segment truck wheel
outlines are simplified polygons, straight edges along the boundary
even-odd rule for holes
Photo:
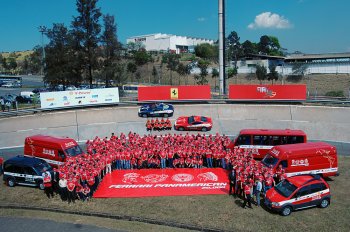
[[[206,132],[207,130],[206,126],[205,128],[204,126],[201,130],[202,132]]]
[[[164,114],[164,117],[167,118],[169,117],[168,114]]]
[[[142,114],[143,119],[144,118],[147,118],[147,114]]]
[[[286,206],[286,208],[285,206],[281,212],[281,215],[284,216],[289,216],[291,214],[292,210],[293,209],[289,206]]]
[[[321,201],[320,208],[327,208],[329,205],[329,199],[324,199]]]
[[[183,127],[179,127],[178,130],[180,131],[184,131],[184,128]]]
[[[7,181],[8,186],[10,187],[14,187],[15,185],[16,184],[14,179],[13,178],[9,178]]]

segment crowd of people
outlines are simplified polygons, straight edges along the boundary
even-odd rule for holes
[[[73,202],[77,199],[84,201],[90,199],[105,174],[110,172],[115,169],[119,170],[123,169],[168,168],[202,168],[204,167],[213,168],[217,167],[229,170],[230,188],[230,194],[245,198],[244,208],[247,203],[251,208],[251,202],[252,196],[255,196],[257,205],[260,206],[260,194],[264,193],[278,181],[282,180],[285,176],[282,167],[277,170],[276,174],[269,168],[264,167],[261,162],[254,160],[252,155],[252,151],[235,148],[232,150],[228,148],[231,142],[227,136],[217,134],[213,135],[195,134],[167,134],[158,136],[149,134],[143,136],[131,132],[127,135],[122,133],[118,136],[113,133],[110,138],[102,138],[96,137],[92,140],[87,142],[87,153],[76,157],[68,157],[65,163],[54,170],[53,176],[48,177],[44,176],[45,191],[48,197],[52,196],[54,192],[58,192],[63,200],[68,200],[68,203]]]
[[[281,165],[279,165],[276,171],[273,171],[272,167],[265,167],[262,163],[257,161],[253,159],[252,151],[242,149],[234,148],[233,155],[232,169],[231,169],[229,174],[230,186],[229,194],[235,197],[239,197],[244,199],[243,207],[244,209],[248,203],[248,207],[252,208],[252,201],[255,196],[255,203],[259,208],[260,204],[261,195],[265,195],[267,190],[268,190],[281,181],[286,178],[285,171]]]
[[[146,125],[147,132],[148,131],[158,131],[167,130],[171,130],[172,126],[171,121],[167,118],[165,121],[162,117],[160,121],[157,117],[156,119],[147,120]]]

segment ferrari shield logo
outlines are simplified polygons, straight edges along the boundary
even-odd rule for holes
[[[170,98],[173,99],[178,99],[178,88],[170,88]]]

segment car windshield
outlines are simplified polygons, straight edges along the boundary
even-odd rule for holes
[[[275,186],[275,189],[277,192],[285,197],[289,197],[297,188],[296,186],[291,183],[287,180],[286,179],[284,180]]]
[[[194,116],[192,116],[188,118],[188,123],[191,124],[194,122]]]
[[[275,167],[276,163],[277,165],[278,159],[267,153],[266,155],[261,162],[267,167]]]
[[[70,156],[74,157],[75,156],[81,155],[83,152],[79,145],[76,145],[76,146],[66,149],[65,152],[67,154]]]
[[[207,122],[207,118],[202,116],[201,119],[202,122]]]
[[[35,169],[41,172],[44,172],[44,167],[47,171],[51,171],[52,169],[52,167],[46,162],[43,161],[38,163],[34,166]]]

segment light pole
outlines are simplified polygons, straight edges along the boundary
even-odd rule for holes
[[[42,65],[41,70],[41,76],[45,75],[44,74],[45,66],[45,57],[46,59],[45,55],[44,40],[44,33],[48,32],[47,31],[47,28],[44,26],[39,26],[38,29],[41,34],[42,51],[42,56],[41,67]]]
[[[226,93],[225,73],[225,1],[223,0],[219,0],[219,10],[218,14],[219,20],[219,66],[219,75],[220,91],[220,95],[225,95]]]

